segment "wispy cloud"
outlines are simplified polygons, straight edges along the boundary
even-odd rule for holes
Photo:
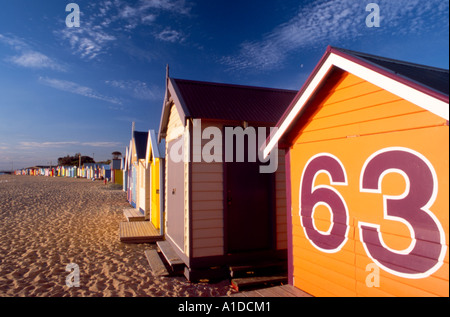
[[[367,35],[368,29],[365,25],[365,18],[369,13],[365,11],[366,5],[373,1],[338,0],[320,0],[301,7],[295,17],[284,23],[279,25],[261,39],[241,43],[239,50],[236,54],[222,57],[219,61],[233,70],[249,69],[262,70],[270,70],[282,66],[288,56],[303,49],[315,48],[345,40],[354,40]],[[448,1],[432,0],[428,1],[410,0],[380,0],[376,2],[380,7],[382,27],[376,31],[388,34],[415,34],[421,32],[426,32],[430,24],[427,20],[432,15],[440,21],[433,21],[433,25],[438,24],[442,27],[448,28]]]
[[[179,31],[178,31],[168,28],[165,29],[159,32],[155,33],[155,38],[162,41],[169,42],[173,43],[182,42],[185,40],[185,36]]]
[[[32,47],[23,40],[14,36],[7,36],[0,34],[0,42],[5,44],[18,53],[18,55],[10,56],[5,58],[5,61],[12,63],[19,66],[27,68],[40,69],[51,69],[57,71],[66,71],[66,67],[60,63],[46,55],[33,49]]]
[[[64,91],[90,98],[100,100],[114,104],[122,105],[122,101],[117,98],[106,96],[99,93],[89,87],[83,86],[71,81],[57,79],[44,77],[39,77],[39,82],[50,87],[63,91]]]
[[[147,83],[137,80],[106,80],[105,83],[115,88],[118,88],[134,98],[142,100],[157,100],[161,98],[162,93],[161,89],[153,85],[148,85]]]
[[[54,148],[60,148],[68,146],[79,146],[100,147],[116,147],[122,144],[119,142],[113,142],[101,141],[91,142],[69,141],[46,142],[23,141],[19,142],[19,147],[23,149],[38,149],[47,148],[45,149]]]
[[[186,16],[190,14],[190,5],[184,0],[141,0],[137,1],[132,4],[128,1],[118,0],[106,0],[98,2],[93,2],[86,8],[89,13],[81,12],[81,24],[79,28],[65,28],[55,32],[56,35],[68,42],[73,53],[84,59],[91,60],[98,57],[103,54],[107,53],[116,42],[125,38],[130,35],[130,31],[141,25],[154,25],[156,30],[153,34],[156,39],[173,43],[184,39],[181,31],[176,31],[172,29],[168,29],[155,24],[158,17],[164,12]]]
[[[92,24],[93,22],[85,19],[79,28],[65,28],[59,32],[55,32],[60,35],[62,39],[68,41],[74,54],[78,55],[86,59],[93,59],[104,52],[108,45],[116,40],[116,37],[104,31],[101,26]]]
[[[158,15],[160,11],[168,11],[177,14],[185,15],[189,15],[191,8],[188,3],[184,0],[139,0],[135,5],[130,5],[129,2],[116,0],[115,3],[116,7],[120,9],[119,17],[127,19],[133,18],[142,23],[144,20],[149,19],[151,20]],[[105,2],[109,4],[110,0]]]
[[[65,68],[55,61],[47,56],[38,52],[33,51],[29,51],[20,55],[14,56],[6,59],[17,65],[28,68],[40,69],[44,69],[46,68],[59,71],[65,71]]]

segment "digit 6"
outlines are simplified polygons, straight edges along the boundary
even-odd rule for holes
[[[334,253],[339,251],[346,242],[349,228],[348,223],[348,210],[345,202],[343,198],[337,190],[330,186],[326,185],[313,186],[316,178],[320,173],[324,173],[328,175],[331,185],[347,185],[347,179],[344,167],[336,157],[327,153],[322,153],[312,157],[306,165],[301,179],[299,201],[301,223],[306,236],[313,246],[322,251],[328,253]],[[331,224],[330,228],[327,232],[323,232],[316,229],[313,216],[314,210],[318,205],[325,205],[330,211],[331,215]]]

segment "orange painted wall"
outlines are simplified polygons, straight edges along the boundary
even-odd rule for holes
[[[316,296],[449,296],[449,266],[448,257],[449,223],[449,128],[445,120],[425,110],[350,74],[335,72],[297,124],[300,128],[295,135],[290,151],[291,171],[291,201],[292,213],[294,285],[299,288]],[[368,224],[379,225],[384,248],[395,254],[403,252],[411,262],[423,261],[424,255],[433,247],[440,258],[422,274],[403,273],[407,268],[398,268],[389,263],[385,265],[364,247],[361,227]],[[346,228],[346,235],[327,230],[338,228],[338,224],[332,226],[330,208],[321,203],[313,207],[312,221],[300,217],[300,202],[303,207],[320,200],[307,193],[302,195],[300,191],[309,186],[313,192],[319,188],[345,203],[347,216],[342,228]],[[412,234],[419,236],[424,231],[413,224],[412,233],[405,220],[386,217],[384,199],[388,201],[390,213],[397,208],[408,217],[419,215],[434,227],[432,235],[444,245],[425,243],[418,237],[416,244],[424,247],[422,251],[414,249]],[[331,185],[330,176],[318,169],[313,180],[309,182],[305,168],[313,166],[310,160],[316,156],[325,157],[339,163],[333,169],[343,171],[346,181]],[[417,161],[419,166],[410,168],[406,177],[396,169],[387,173],[378,184],[379,190],[367,191],[361,183],[362,174],[364,179],[379,179],[382,172],[392,165],[407,166],[413,161]],[[314,239],[314,229],[327,239],[342,240],[341,245],[326,249]],[[407,201],[412,201],[418,197],[428,205],[415,207],[416,202],[410,202],[407,210],[400,206]],[[375,176],[372,166],[376,161],[384,167]],[[398,158],[397,163],[388,162],[386,156],[394,153]],[[415,195],[401,197],[416,187],[420,189]],[[423,184],[431,184],[426,188],[432,188],[428,196],[422,188]],[[338,213],[333,213],[333,222],[339,222]],[[336,211],[339,207],[339,202],[331,204]],[[374,246],[366,241],[372,251]],[[304,229],[312,224],[314,228]],[[323,169],[331,168],[326,164]],[[421,208],[430,211],[424,213]]]

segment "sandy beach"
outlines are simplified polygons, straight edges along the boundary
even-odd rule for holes
[[[213,284],[209,283],[190,283],[183,276],[161,277],[153,277],[143,251],[157,246],[150,244],[125,245],[119,241],[118,232],[119,222],[123,220],[123,208],[129,206],[126,200],[126,194],[121,190],[113,190],[99,181],[94,182],[84,179],[0,175],[0,297],[134,297],[138,296],[165,297],[206,296],[226,296],[234,293],[228,280]],[[70,272],[66,271],[66,266],[71,263],[78,265],[80,273],[80,287],[66,287],[66,279]]]

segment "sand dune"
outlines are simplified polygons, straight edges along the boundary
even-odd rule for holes
[[[80,179],[1,175],[0,180],[0,296],[55,296],[59,297],[72,296],[162,296],[166,297],[183,296],[227,296],[234,292],[227,281],[214,284],[202,283],[198,284],[190,283],[183,277],[153,277],[143,251],[156,246],[150,244],[128,245],[120,242],[118,236],[119,221],[123,221],[123,208],[129,206],[125,200],[125,193],[120,190],[108,190],[103,183]],[[66,287],[66,278],[70,272],[65,269],[70,262],[78,265],[80,274],[80,287]]]

